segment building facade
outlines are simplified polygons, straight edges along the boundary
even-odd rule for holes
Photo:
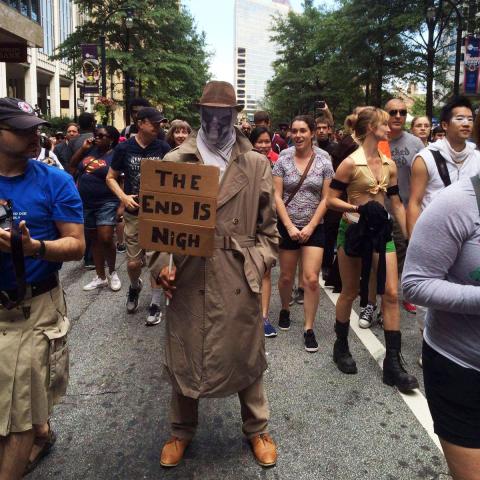
[[[27,61],[20,63],[0,63],[0,97],[9,96],[24,99],[33,106],[38,106],[43,116],[74,116],[74,80],[70,77],[68,64],[63,61],[49,59],[56,49],[75,29],[79,21],[79,16],[75,3],[69,0],[0,0],[0,43],[15,43],[27,46]]]
[[[259,103],[263,101],[267,82],[274,74],[272,63],[277,55],[277,45],[269,39],[272,34],[270,27],[278,16],[286,16],[291,8],[288,0],[235,0],[234,15],[234,28],[235,32],[234,51],[234,75],[237,100],[245,105],[245,114],[249,119],[253,119],[253,113],[258,109]]]

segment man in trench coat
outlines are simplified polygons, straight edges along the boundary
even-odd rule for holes
[[[199,103],[202,125],[198,135],[193,134],[179,147],[168,154],[163,160],[214,165],[220,169],[220,184],[218,197],[214,255],[210,258],[174,255],[174,266],[169,274],[168,267],[169,255],[164,253],[153,255],[150,265],[152,273],[171,300],[167,312],[165,366],[172,383],[171,420],[171,438],[163,447],[160,464],[167,467],[176,466],[182,459],[185,449],[193,437],[197,426],[199,397],[225,397],[238,392],[243,423],[243,433],[249,438],[256,461],[263,466],[275,465],[277,456],[275,444],[267,432],[269,410],[263,384],[263,373],[267,367],[260,302],[260,295],[263,274],[274,264],[278,251],[278,238],[271,172],[271,168],[266,157],[253,151],[250,143],[234,125],[238,113],[243,107],[237,104],[233,87],[227,82],[212,81],[207,84]]]

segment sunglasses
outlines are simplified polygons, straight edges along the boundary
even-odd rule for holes
[[[100,133],[98,133],[94,135],[94,138],[102,139],[106,137],[109,137],[109,135]]]
[[[388,112],[391,117],[393,117],[399,115],[403,117],[406,117],[407,115],[407,110],[405,109],[397,110],[399,109],[393,109],[395,110],[391,110]]]

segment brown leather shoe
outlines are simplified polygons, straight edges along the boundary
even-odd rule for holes
[[[273,440],[268,433],[264,433],[255,436],[249,439],[252,447],[253,453],[255,457],[258,464],[264,467],[270,467],[275,465],[277,460],[277,453],[276,446]]]
[[[161,466],[166,467],[174,467],[178,465],[182,459],[185,451],[190,442],[189,440],[181,439],[177,437],[171,437],[164,445],[161,454],[160,462]]]

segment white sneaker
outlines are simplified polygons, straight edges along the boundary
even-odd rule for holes
[[[367,306],[362,308],[361,311],[359,318],[359,327],[364,329],[369,328],[370,328],[373,322],[374,315],[376,308],[377,307],[368,302]]]
[[[121,288],[121,282],[116,271],[109,275],[107,273],[107,279],[110,287],[112,291],[119,291]]]
[[[92,281],[83,287],[84,292],[85,291],[89,291],[108,286],[108,280],[106,279],[101,279],[100,277],[96,276]]]
[[[151,326],[156,325],[160,323],[162,319],[162,314],[161,307],[155,304],[151,304],[149,307],[149,313],[146,320],[146,324],[147,326]]]

